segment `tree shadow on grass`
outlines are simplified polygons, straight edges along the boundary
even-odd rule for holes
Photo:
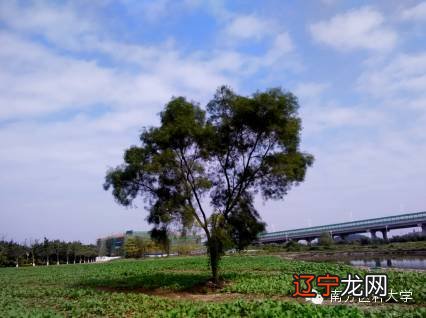
[[[117,277],[109,278],[87,278],[78,282],[75,287],[83,287],[92,288],[104,291],[119,292],[143,292],[147,293],[161,290],[172,291],[183,291],[200,290],[200,286],[203,286],[207,284],[210,277],[208,274],[190,273],[160,272],[151,272],[149,273],[143,273],[128,275],[125,273],[117,274]]]

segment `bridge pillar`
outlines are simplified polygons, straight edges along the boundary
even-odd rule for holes
[[[388,233],[387,229],[383,229],[382,231],[381,229],[383,239],[387,241],[388,239],[387,231]]]
[[[422,232],[423,235],[426,235],[426,223],[422,223],[424,224],[421,224]]]
[[[371,238],[372,239],[377,239],[376,231],[374,230],[370,230]]]

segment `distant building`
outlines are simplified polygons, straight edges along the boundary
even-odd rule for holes
[[[146,252],[146,256],[163,254],[165,251],[159,246],[153,242],[150,236],[150,233],[146,231],[138,231],[128,230],[127,232],[115,234],[100,238],[97,241],[98,250],[99,256],[108,256],[112,257],[117,256],[124,256],[124,245],[127,239],[131,237],[137,237],[142,239],[149,247]],[[203,253],[205,249],[203,245],[201,236],[193,235],[187,235],[183,237],[174,233],[169,234],[170,244],[170,253],[177,254],[198,254]]]
[[[111,257],[116,256],[121,256],[125,238],[125,234],[121,233],[117,233],[119,234],[115,234],[100,238],[97,239],[97,243],[98,251],[99,256],[107,256]]]

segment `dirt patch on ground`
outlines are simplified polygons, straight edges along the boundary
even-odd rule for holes
[[[213,302],[223,302],[235,300],[244,298],[244,294],[230,293],[210,293],[204,294],[185,292],[175,292],[155,293],[154,296],[161,297],[169,299],[178,300],[194,301]]]
[[[208,283],[206,284],[202,284],[196,285],[187,290],[176,291],[160,288],[156,289],[136,288],[132,289],[126,288],[102,287],[95,288],[98,290],[109,292],[136,293],[141,293],[146,295],[159,297],[168,299],[177,300],[201,301],[208,302],[225,302],[239,299],[250,300],[263,300],[267,299],[274,300],[296,300],[289,296],[279,296],[275,295],[271,296],[259,294],[248,294],[225,292],[219,291],[227,284],[223,282],[222,286],[217,286]],[[301,302],[305,301],[302,299],[297,299]]]
[[[153,289],[149,289],[141,287],[132,289],[126,288],[119,288],[102,286],[102,287],[95,288],[102,291],[110,292],[133,293],[141,293],[147,295],[176,300],[190,300],[195,301],[218,302],[228,301],[240,298],[245,298],[245,294],[233,293],[224,293],[219,291],[225,286],[226,283],[222,283],[217,285],[207,282],[208,283],[197,284],[188,289],[177,291],[161,288]]]
[[[183,269],[164,269],[166,270],[162,270],[161,273],[173,273],[182,274],[180,273],[189,274],[201,274],[210,273],[210,271],[208,270],[201,270]]]
[[[230,300],[243,297],[243,294],[231,293],[225,293],[219,292],[229,283],[221,281],[218,285],[209,281],[194,285],[189,288],[182,290],[171,290],[167,288],[162,288],[150,289],[142,287],[135,288],[100,286],[95,289],[108,292],[135,293],[142,293],[151,296],[155,296],[172,299],[192,300],[199,301],[221,301]]]
[[[255,269],[251,269],[249,270],[229,270],[224,274],[248,274],[246,273],[253,274],[274,275],[279,275],[283,273],[283,271],[277,270],[271,270]],[[178,274],[182,273],[189,274],[206,274],[210,275],[210,271],[208,270],[194,270],[178,269],[174,269],[172,270],[162,270],[162,273],[169,273]]]

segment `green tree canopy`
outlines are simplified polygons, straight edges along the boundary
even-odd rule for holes
[[[125,257],[130,258],[135,258],[140,257],[140,251],[136,241],[136,237],[135,237],[129,236],[131,237],[126,237],[123,248],[124,248]]]
[[[144,129],[140,137],[141,145],[131,147],[125,151],[123,164],[107,172],[104,187],[107,191],[111,187],[115,199],[122,205],[131,206],[134,199],[140,195],[145,201],[149,212],[147,220],[154,225],[153,233],[157,236],[167,232],[169,226],[175,224],[187,227],[196,222],[205,232],[213,277],[218,282],[218,263],[227,241],[231,240],[240,250],[252,241],[266,228],[254,206],[255,195],[259,194],[265,199],[282,199],[293,185],[303,181],[307,168],[313,161],[313,156],[299,150],[301,121],[297,114],[298,108],[297,98],[291,93],[276,89],[256,93],[249,97],[237,95],[230,89],[224,86],[218,89],[214,97],[204,110],[197,104],[182,97],[173,98],[161,113],[161,126]]]

